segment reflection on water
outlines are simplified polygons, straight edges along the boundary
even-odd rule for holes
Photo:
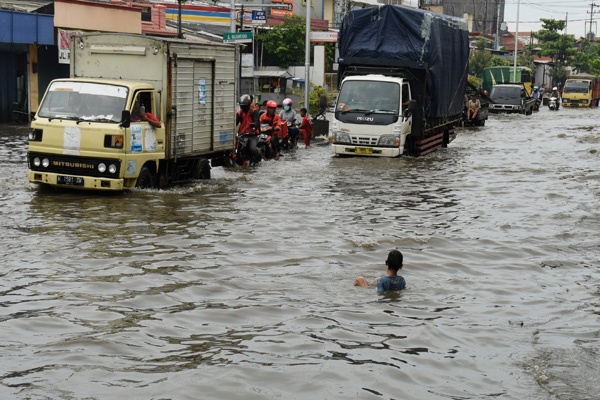
[[[26,181],[26,128],[0,127],[0,191],[1,245],[0,294],[1,398],[69,398],[110,399],[133,398],[206,399],[329,399],[352,398],[453,399],[592,399],[598,391],[599,248],[597,238],[599,185],[597,169],[600,132],[596,126],[597,110],[543,110],[531,116],[493,116],[484,128],[463,130],[449,148],[426,157],[391,159],[333,158],[325,145],[303,150],[250,170],[213,169],[213,180],[163,191],[137,190],[113,195],[36,189]],[[404,251],[407,291],[380,296],[372,289],[351,286],[357,274],[372,279],[385,273],[384,259],[393,247]]]

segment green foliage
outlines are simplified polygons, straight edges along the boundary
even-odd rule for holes
[[[478,88],[481,86],[483,79],[477,77],[469,74],[468,77],[468,82],[474,86]]]
[[[598,74],[591,71],[595,70],[594,69],[594,65],[600,62],[600,44],[590,42],[586,38],[581,45],[581,49],[570,62],[570,65],[575,69],[577,73],[588,73],[596,75]]]
[[[510,61],[501,57],[492,55],[490,51],[485,48],[485,41],[481,40],[476,45],[476,49],[471,55],[469,61],[469,74],[479,78],[483,78],[483,71],[487,68],[493,66],[506,66],[511,65]]]
[[[285,19],[281,25],[277,25],[268,30],[263,30],[256,35],[256,40],[263,43],[265,51],[276,61],[278,66],[285,69],[293,65],[304,65],[305,57],[305,49],[306,27],[305,19],[299,16],[295,15]]]
[[[600,76],[600,57],[593,60],[590,60],[589,65],[589,72],[594,75],[596,76]]]
[[[485,41],[481,40],[476,44],[476,48],[471,54],[469,61],[469,74],[478,77],[482,77],[484,69],[490,66],[490,63],[493,56],[490,52],[485,49]]]
[[[306,19],[297,15],[290,17],[286,17],[282,24],[274,26],[270,29],[266,30],[261,30],[256,36],[256,40],[263,44],[266,55],[265,65],[276,65],[286,70],[289,66],[297,66],[305,64],[306,34]],[[325,49],[325,55],[326,71],[330,71],[333,65],[335,56],[335,43],[324,43]],[[311,59],[312,61],[314,52],[314,44],[310,44]]]
[[[512,62],[509,60],[505,58],[497,56],[493,56],[491,60],[491,64],[488,66],[508,66],[512,65]]]
[[[576,48],[574,47],[575,39],[573,35],[562,34],[559,32],[565,29],[566,25],[566,21],[562,20],[546,19],[540,19],[543,23],[543,27],[535,36],[543,42],[542,46],[541,55],[550,57],[554,60],[553,80],[553,84],[564,81],[566,75],[565,66],[575,59],[577,52]]]
[[[311,91],[309,97],[309,105],[308,110],[310,115],[313,116],[317,115],[319,111],[320,97],[321,94],[326,94],[325,90],[322,86],[317,86],[311,83]]]
[[[543,42],[541,53],[541,55],[551,57],[557,63],[561,65],[565,65],[570,57],[574,57],[577,51],[574,46],[575,39],[573,35],[560,34],[559,31],[564,30],[567,21],[550,19],[540,19],[543,23],[543,27],[535,36]]]

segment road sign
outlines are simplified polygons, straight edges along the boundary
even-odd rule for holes
[[[252,22],[257,23],[266,23],[267,19],[266,11],[264,10],[253,10],[252,13]]]
[[[324,32],[318,31],[311,31],[310,34],[310,42],[337,42],[338,38],[337,32],[329,31]]]
[[[253,37],[252,32],[248,32],[244,31],[245,32],[229,32],[223,33],[223,42],[228,43],[252,43],[252,41]]]

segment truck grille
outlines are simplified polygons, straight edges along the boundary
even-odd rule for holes
[[[377,138],[364,137],[358,136],[352,136],[352,144],[358,145],[373,146],[377,145]]]
[[[72,156],[45,154],[35,153],[28,153],[28,160],[29,168],[33,171],[71,175],[79,175],[95,177],[115,178],[120,176],[121,161],[117,159],[107,159]],[[34,161],[36,157],[41,160],[48,159],[49,163],[48,167],[43,167],[43,165],[35,166]],[[112,174],[108,172],[108,165],[113,164],[117,167],[116,173]],[[107,168],[104,173],[99,173],[98,166],[100,163],[104,163]]]

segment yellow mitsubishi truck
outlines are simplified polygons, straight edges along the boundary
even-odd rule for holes
[[[211,167],[225,165],[234,146],[235,112],[236,105],[237,51],[234,45],[205,41],[191,41],[118,33],[98,33],[72,37],[70,78],[53,80],[50,84],[31,123],[28,152],[29,182],[45,185],[93,190],[119,191],[136,187],[141,188],[163,187],[189,180],[210,178]]]

